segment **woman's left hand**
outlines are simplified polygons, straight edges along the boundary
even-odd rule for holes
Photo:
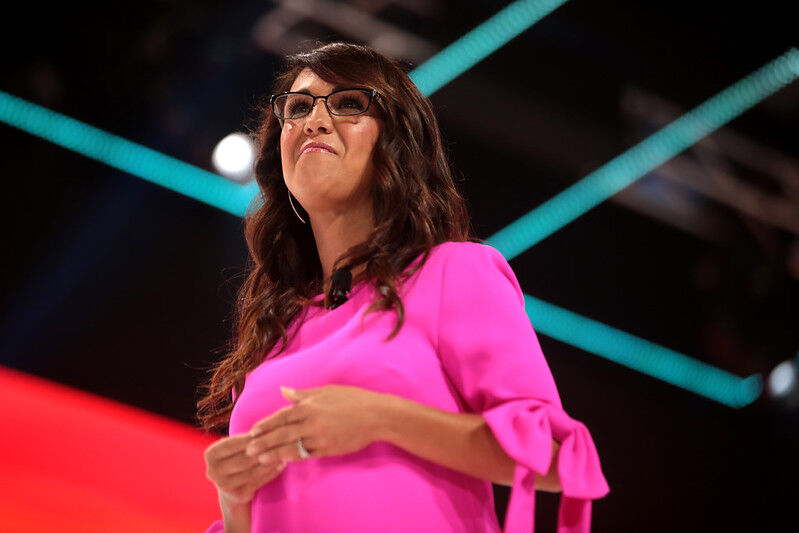
[[[255,423],[250,433],[252,440],[245,452],[251,456],[269,456],[258,459],[264,464],[302,460],[297,443],[300,438],[311,457],[338,456],[358,451],[377,440],[384,415],[383,407],[391,396],[352,386],[329,385],[321,387],[297,390],[281,387],[282,393],[292,404],[277,410],[271,415]]]

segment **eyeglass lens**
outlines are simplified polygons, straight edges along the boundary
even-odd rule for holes
[[[339,115],[355,115],[365,112],[370,102],[370,92],[359,90],[343,90],[331,94],[328,99],[328,105],[332,114]],[[311,110],[314,100],[312,96],[305,94],[298,94],[279,95],[274,101],[275,110],[278,116],[283,119],[295,119],[307,115]]]

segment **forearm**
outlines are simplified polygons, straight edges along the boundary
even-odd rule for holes
[[[502,448],[481,414],[455,413],[438,409],[394,395],[387,395],[378,437],[422,458],[461,472],[502,485],[512,486],[516,463]],[[557,473],[557,452],[559,448],[557,441],[553,441],[553,458],[549,471],[546,476],[535,475],[536,489],[545,491],[556,492],[561,489]]]
[[[223,516],[225,533],[251,533],[251,502],[244,504],[234,504],[227,501],[220,493],[219,500]]]

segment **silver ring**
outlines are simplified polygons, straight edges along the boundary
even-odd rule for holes
[[[298,449],[300,454],[301,459],[306,459],[311,456],[310,455],[310,454],[305,447],[303,443],[301,437],[297,442]]]

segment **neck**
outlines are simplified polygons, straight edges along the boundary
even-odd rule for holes
[[[373,228],[371,213],[371,205],[368,213],[349,211],[341,213],[326,213],[309,215],[323,272],[325,291],[328,291],[332,281],[333,266],[336,260],[351,248],[367,240]],[[365,264],[360,264],[352,271],[353,283],[356,283],[355,278],[365,270]]]

